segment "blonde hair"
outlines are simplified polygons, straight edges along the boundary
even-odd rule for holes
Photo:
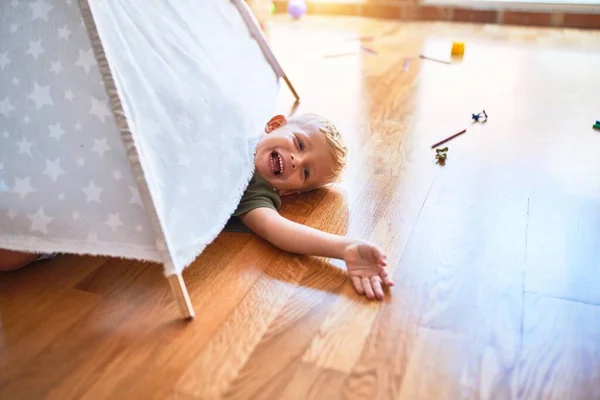
[[[340,133],[336,125],[330,120],[320,115],[312,113],[306,113],[291,118],[288,122],[299,126],[303,128],[316,128],[323,134],[330,148],[330,153],[333,160],[333,174],[326,178],[325,185],[334,183],[339,181],[342,172],[346,165],[348,151],[342,140]]]

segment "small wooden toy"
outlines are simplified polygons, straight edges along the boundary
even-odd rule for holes
[[[422,55],[421,53],[420,58],[437,62],[445,64],[452,64],[452,62],[445,60],[437,58],[430,57],[423,54]]]
[[[371,54],[375,55],[379,54],[377,52],[371,49],[361,45],[360,47],[361,49],[362,50],[366,52]]]
[[[437,147],[446,142],[460,135],[464,134],[464,133],[468,130],[464,129],[459,132],[447,138],[442,140],[443,141],[438,142],[431,146],[431,148],[433,148]]]
[[[482,118],[482,113],[485,118],[482,122],[483,122],[487,121],[488,117],[488,116],[484,109],[481,113],[473,114],[472,113],[472,118],[475,122],[479,122],[479,119]]]
[[[447,147],[440,149],[436,149],[436,163],[444,166],[447,156],[448,147]]]
[[[465,47],[464,42],[453,42],[451,51],[451,55],[456,56],[460,56],[464,55],[464,53]]]
[[[349,51],[351,52],[338,53],[330,54],[324,56],[324,58],[332,58],[341,57],[345,56],[356,55],[357,53],[353,51]],[[376,51],[369,48],[361,45],[360,50],[369,54],[375,55],[379,55]]]

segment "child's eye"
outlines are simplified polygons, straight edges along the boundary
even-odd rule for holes
[[[308,179],[308,178],[310,174],[308,168],[304,168],[304,176],[305,180]]]
[[[297,139],[298,147],[300,151],[303,151],[304,149],[304,144],[302,140],[298,137],[296,137]]]

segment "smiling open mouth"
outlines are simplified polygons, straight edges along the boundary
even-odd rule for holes
[[[283,160],[281,156],[277,151],[273,151],[270,156],[271,169],[276,176],[282,175],[284,171],[284,167]]]

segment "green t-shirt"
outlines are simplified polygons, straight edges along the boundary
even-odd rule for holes
[[[278,193],[259,175],[255,172],[242,196],[236,209],[224,229],[226,231],[249,231],[239,219],[240,216],[256,208],[265,207],[278,211],[281,206],[281,199]]]

